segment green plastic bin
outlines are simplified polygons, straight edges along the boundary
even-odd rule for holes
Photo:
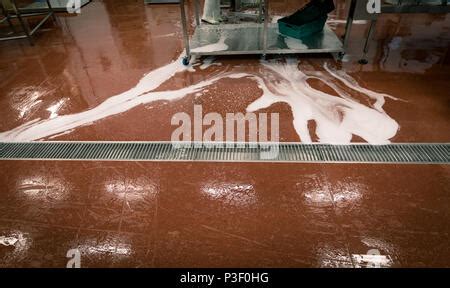
[[[326,22],[328,17],[326,15],[316,19],[312,21],[301,25],[297,25],[289,21],[289,16],[278,20],[279,32],[284,35],[295,38],[301,39],[314,34],[322,31]]]

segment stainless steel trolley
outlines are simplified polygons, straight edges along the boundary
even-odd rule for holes
[[[335,53],[342,56],[345,50],[344,45],[334,32],[326,25],[323,32],[313,35],[301,40],[291,38],[278,34],[278,23],[270,23],[269,10],[269,0],[264,0],[264,22],[258,23],[224,24],[214,25],[202,24],[200,20],[200,5],[199,0],[194,0],[195,30],[191,38],[189,36],[186,12],[186,0],[180,0],[181,15],[185,46],[186,55],[183,59],[183,64],[188,65],[192,56],[221,55],[260,54],[264,56],[270,54],[289,54],[312,53]]]

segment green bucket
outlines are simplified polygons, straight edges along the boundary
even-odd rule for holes
[[[320,32],[322,31],[327,20],[327,15],[315,19],[317,20],[312,21],[301,25],[297,25],[290,21],[289,16],[278,20],[279,32],[283,35],[299,39],[301,39]]]

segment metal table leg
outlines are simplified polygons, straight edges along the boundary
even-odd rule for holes
[[[264,11],[263,6],[265,1],[269,1],[267,0],[261,0],[259,1],[258,10],[258,23],[261,23],[262,22],[263,14],[263,9]]]
[[[355,13],[356,7],[356,0],[350,0],[350,4],[347,19],[346,24],[344,37],[343,42],[344,40],[343,46],[345,52],[346,50],[349,42]]]
[[[232,7],[233,11],[237,12],[240,11],[241,11],[241,1],[239,0],[233,0],[231,1],[232,3]]]
[[[367,35],[366,40],[364,46],[363,53],[363,58],[359,60],[359,63],[362,64],[368,64],[367,55],[369,47],[370,41],[372,39],[373,33],[374,33],[377,21],[376,19],[372,19],[370,25]]]
[[[269,12],[268,14],[269,8],[269,0],[265,0],[264,3],[265,10],[264,12],[264,16],[263,35],[263,44],[262,42],[263,48],[263,58],[267,57],[266,56],[267,50],[267,42],[268,32],[269,16]]]
[[[13,33],[16,33],[14,26],[6,9],[7,8],[4,8],[2,3],[0,1],[0,8],[4,17],[0,22],[1,23],[6,20],[7,21],[9,26]]]
[[[187,24],[185,6],[185,0],[180,0],[181,19],[182,23],[183,32],[184,40],[186,55],[183,59],[183,63],[184,65],[188,65],[190,61],[191,58],[189,41],[189,37]]]
[[[194,0],[195,10],[195,17],[196,25],[199,26],[200,24],[200,5],[199,0]]]
[[[16,0],[12,0],[13,10],[14,8],[14,13],[16,13],[16,15],[23,29],[25,34],[28,39],[31,46],[35,45],[34,44],[31,33],[30,34],[30,29],[26,20],[22,18],[20,10],[17,7]]]
[[[51,14],[52,18],[55,23],[57,23],[57,19],[53,9],[51,5],[50,0],[46,0],[47,4]]]

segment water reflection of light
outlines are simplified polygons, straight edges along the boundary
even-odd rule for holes
[[[334,194],[333,193],[333,197],[334,201],[338,202],[351,201],[355,201],[360,199],[361,198],[361,194],[356,190],[353,191],[348,190],[344,191],[340,191]]]
[[[24,195],[31,199],[38,200],[64,200],[68,195],[68,189],[70,188],[70,184],[67,183],[61,179],[53,177],[49,177],[36,175],[37,176],[32,176],[19,180],[18,183],[17,190]]]
[[[326,189],[313,189],[315,190],[308,191],[303,194],[306,201],[313,204],[322,204],[326,205],[328,204],[332,204],[332,199],[330,194],[328,190]]]
[[[395,247],[391,244],[382,239],[380,239],[369,237],[362,237],[361,241],[366,247],[368,251],[364,254],[352,254],[353,261],[356,268],[364,267],[383,268],[391,267],[394,264],[393,257],[396,253]]]
[[[303,193],[304,201],[313,205],[332,205],[333,203],[339,206],[346,206],[350,204],[353,204],[361,200],[367,189],[368,188],[357,179],[346,179],[332,183],[327,179],[322,179],[320,180],[315,180],[315,184],[305,189]]]
[[[18,240],[18,238],[14,237],[0,236],[0,244],[6,246],[14,246],[14,245]]]
[[[337,205],[345,205],[360,200],[362,196],[360,191],[356,189],[354,191],[348,187],[346,188],[341,188],[333,189],[332,196],[327,188],[308,191],[303,194],[306,201],[313,204],[318,205],[327,205],[332,204],[333,200]]]
[[[46,110],[50,112],[50,117],[48,118],[54,118],[58,116],[58,112],[64,103],[65,101],[65,99],[62,99],[60,100],[46,109]]]
[[[210,183],[205,185],[201,189],[202,193],[211,199],[216,200],[220,200],[230,205],[237,206],[249,206],[254,205],[257,201],[256,193],[252,184],[247,184],[220,183]]]
[[[96,240],[91,238],[84,240],[84,242],[78,246],[79,251],[86,255],[92,255],[94,256],[100,254],[109,254],[128,257],[132,254],[132,246],[128,243],[128,239],[126,237],[116,236],[112,236],[105,240],[101,241]]]
[[[430,48],[438,47],[439,47],[439,41],[434,41],[440,37],[426,39],[430,41],[424,41],[425,47],[421,45],[416,45],[421,42],[416,41],[419,37],[412,35],[409,36],[401,37],[393,37],[391,41],[384,48],[384,56],[380,63],[384,71],[392,72],[415,73],[422,74],[439,62],[439,61],[444,55],[440,52],[434,51]],[[426,31],[432,31],[438,35],[443,32],[439,29],[432,29]],[[415,59],[424,51],[426,51],[424,59]]]
[[[28,233],[24,233],[18,230],[14,230],[9,233],[5,233],[4,235],[0,235],[0,245],[14,248],[6,252],[2,261],[6,264],[9,262],[16,262],[26,257],[27,252],[31,246],[32,240]]]
[[[351,259],[348,255],[347,251],[343,248],[339,248],[333,247],[327,244],[321,246],[316,249],[316,255],[317,253],[319,267],[326,268],[348,268],[352,267]]]
[[[394,245],[391,244],[385,241],[385,240],[373,238],[371,237],[363,237],[360,241],[368,247],[371,247],[379,249],[379,250],[387,252],[389,254],[393,254],[395,253],[395,249]]]
[[[107,192],[112,194],[121,199],[126,199],[127,203],[132,202],[138,202],[153,199],[156,195],[158,191],[158,187],[155,183],[148,179],[143,177],[135,178],[136,179],[131,178],[116,180],[110,180],[105,183],[105,188]]]
[[[122,255],[130,255],[131,253],[131,246],[129,245],[121,244],[117,245],[113,245],[106,243],[102,244],[99,244],[95,246],[89,247],[88,246],[88,251],[90,254],[101,253],[112,253]]]
[[[9,93],[8,99],[12,99],[11,106],[16,109],[20,117],[21,118],[25,117],[33,108],[42,102],[41,98],[46,92],[39,91],[37,87],[31,86],[27,87],[22,87],[14,90]]]
[[[356,268],[386,268],[391,267],[393,262],[389,256],[390,255],[368,254],[353,254],[352,257],[355,267]]]
[[[126,188],[126,186],[124,182],[122,181],[113,180],[109,180],[106,184],[105,182],[105,188],[107,192],[117,196],[119,198],[125,198]]]
[[[340,181],[331,187],[334,202],[339,206],[345,206],[360,201],[366,189],[366,186],[360,183],[353,180],[349,180],[347,181]]]
[[[369,249],[366,254],[352,254],[350,259],[345,248],[336,248],[326,244],[321,247],[317,248],[316,252],[318,259],[319,266],[323,268],[352,268],[350,267],[359,268],[387,268],[392,266],[393,262],[389,255],[382,255],[378,249]]]

